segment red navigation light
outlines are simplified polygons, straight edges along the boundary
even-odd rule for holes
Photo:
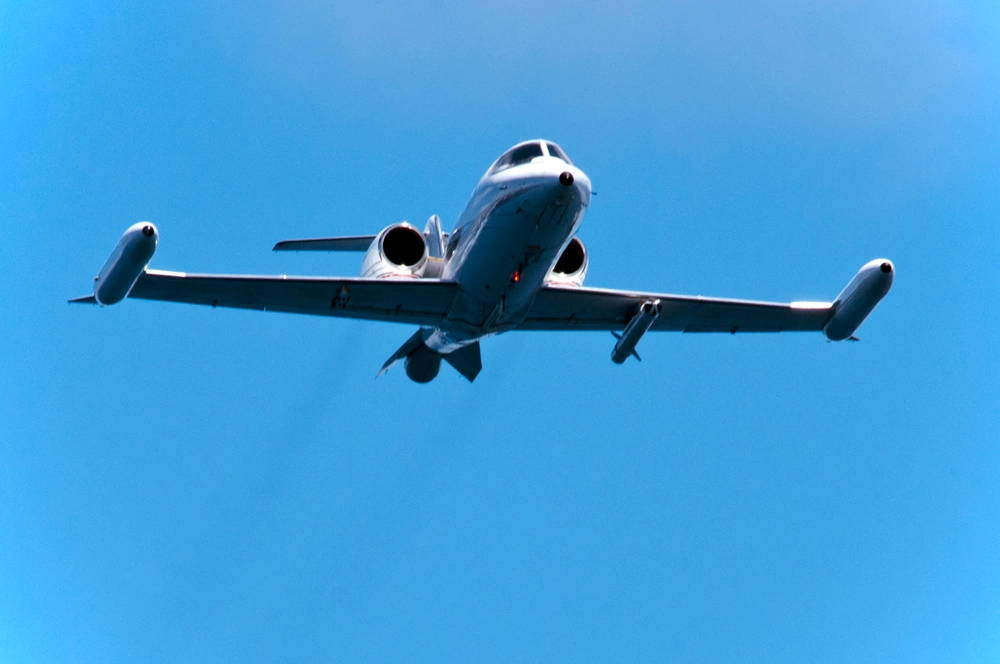
[[[520,270],[515,270],[512,275],[510,280],[514,283],[518,283],[519,282],[521,278],[521,274]]]

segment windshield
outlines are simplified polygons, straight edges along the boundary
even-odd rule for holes
[[[553,157],[559,158],[567,163],[571,163],[570,159],[560,147],[553,143],[547,141],[546,145],[549,155]]]
[[[508,168],[526,163],[537,157],[543,156],[542,148],[540,143],[534,142],[518,146],[510,150],[499,158],[492,169],[494,173]]]

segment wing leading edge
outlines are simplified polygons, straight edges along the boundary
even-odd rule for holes
[[[130,293],[131,298],[168,301],[224,307],[396,322],[421,325],[436,325],[445,317],[458,290],[456,283],[445,281],[273,276],[193,274],[147,269],[141,275]]]
[[[820,331],[833,315],[834,305],[828,302],[797,302],[783,303],[678,295],[577,287],[545,286],[538,294],[525,320],[518,328],[524,330],[622,330],[647,300],[660,300],[661,312],[649,330],[693,332],[731,332]]]

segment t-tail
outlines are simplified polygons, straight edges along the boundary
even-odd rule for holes
[[[472,383],[482,369],[481,353],[479,342],[474,342],[448,354],[441,354],[427,346],[425,342],[434,331],[430,328],[419,328],[382,366],[378,375],[385,373],[391,366],[400,360],[404,360],[405,369],[408,377],[416,383],[428,383],[438,375],[442,358],[464,377]]]

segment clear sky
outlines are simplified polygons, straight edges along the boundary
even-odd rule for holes
[[[995,2],[921,2],[640,2],[232,3],[0,3],[0,492],[0,662],[355,661],[1000,662],[999,315],[1000,13]],[[644,362],[612,365],[607,333],[510,333],[484,343],[484,373],[471,385],[446,366],[430,386],[412,384],[399,367],[376,380],[377,368],[413,331],[406,326],[135,301],[104,309],[65,304],[83,293],[126,226],[152,219],[162,232],[153,267],[192,271],[356,275],[361,255],[274,254],[269,248],[280,238],[372,233],[392,222],[440,214],[450,228],[479,176],[499,153],[519,140],[543,136],[560,142],[598,191],[581,231],[591,255],[588,285],[763,299],[830,299],[871,257],[890,256],[898,267],[895,288],[860,330],[861,343],[826,344],[821,334],[647,336],[639,346]]]

